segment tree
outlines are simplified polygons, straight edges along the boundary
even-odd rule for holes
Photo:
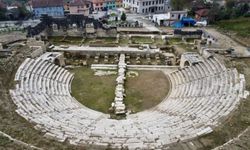
[[[126,21],[127,18],[125,13],[123,12],[121,16],[121,20],[124,21]]]
[[[170,3],[173,10],[184,10],[182,9],[191,7],[192,2],[194,1],[192,0],[171,0]]]
[[[208,14],[208,21],[211,23],[213,23],[219,20],[220,20],[221,10],[218,4],[214,3],[211,7]]]
[[[2,21],[6,19],[5,12],[6,14],[6,9],[0,8],[0,21]]]
[[[30,14],[30,12],[26,9],[27,8],[22,5],[21,7],[18,7],[19,13],[20,13],[19,18],[23,19],[29,16]]]
[[[226,0],[226,4],[225,4],[227,9],[233,9],[233,6],[234,8],[236,4],[235,0]]]
[[[240,14],[241,15],[246,14],[249,10],[249,5],[246,3],[243,4],[238,6],[239,8],[238,7]]]
[[[171,6],[173,10],[182,10],[184,7],[184,0],[171,0]]]

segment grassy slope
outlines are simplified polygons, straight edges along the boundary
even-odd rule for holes
[[[0,137],[0,149],[3,150],[7,150],[11,149],[9,150],[13,149],[14,146],[15,148],[15,150],[23,150],[28,148],[26,147],[24,147],[20,145],[16,144],[8,139],[8,138],[1,136]]]
[[[240,19],[236,19],[221,21],[217,23],[218,27],[224,30],[232,31],[236,33],[236,34],[240,36],[245,37],[245,36],[250,37],[250,18],[238,18]]]
[[[150,38],[152,37],[132,37],[131,39],[133,43],[151,43],[154,41]]]

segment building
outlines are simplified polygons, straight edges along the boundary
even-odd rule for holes
[[[71,0],[64,0],[64,13],[65,15],[70,13],[69,7],[70,3]]]
[[[40,15],[46,14],[50,16],[56,17],[60,17],[64,16],[64,7],[63,0],[32,0],[32,5],[34,14],[36,18],[38,18],[42,16]]]
[[[120,20],[122,13],[122,12],[116,9],[117,10],[108,10],[107,13],[108,17],[109,15],[108,21],[116,21]]]
[[[105,3],[104,5],[105,1],[103,0],[92,0],[93,6],[94,11],[100,11],[104,10],[104,9],[105,5],[104,7]]]
[[[170,26],[175,22],[180,20],[184,17],[187,17],[187,11],[170,11],[164,14],[155,14],[152,16],[152,20],[156,25],[163,26]]]
[[[106,9],[107,10],[111,10],[116,8],[116,0],[105,0],[104,6]]]
[[[246,4],[250,5],[250,0],[237,0],[236,3],[236,4],[241,5],[242,4]]]
[[[207,20],[208,18],[209,13],[209,9],[202,9],[195,11],[195,19],[198,20]]]
[[[118,8],[122,7],[122,0],[115,0],[116,8]]]
[[[123,0],[123,7],[130,9],[130,11],[137,13],[143,14],[158,13],[163,13],[171,9],[170,5],[169,0]]]
[[[0,2],[0,9],[7,9],[7,5],[1,1]]]
[[[81,15],[88,16],[90,13],[91,15],[92,7],[92,3],[90,1],[82,0],[72,0],[71,2],[70,0],[69,6],[69,10],[70,14],[83,14]]]

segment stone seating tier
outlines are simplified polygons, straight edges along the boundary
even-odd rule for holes
[[[55,139],[62,142],[67,139],[71,144],[94,145],[102,148],[133,149],[139,148],[142,149],[161,149],[165,146],[171,143],[187,140],[213,132],[213,127],[218,125],[235,109],[246,92],[244,88],[245,84],[244,76],[238,73],[236,69],[228,69],[215,58],[206,59],[202,62],[179,70],[168,74],[167,76],[171,84],[171,89],[168,95],[160,104],[153,108],[139,113],[129,115],[123,120],[118,120],[110,119],[108,114],[106,114],[92,110],[82,105],[78,102],[70,95],[71,88],[71,84],[74,75],[70,73],[65,69],[40,59],[31,59],[27,58],[20,66],[16,74],[15,81],[19,81],[14,89],[9,91],[13,100],[17,107],[17,113],[31,122],[36,124],[35,128],[45,133],[45,137]],[[124,86],[117,84],[117,94],[125,92],[120,88]],[[123,99],[116,98],[115,100],[119,105]]]

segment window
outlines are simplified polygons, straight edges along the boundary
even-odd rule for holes
[[[151,1],[149,1],[149,5],[151,5]]]
[[[154,5],[154,1],[152,1],[152,5]]]
[[[142,9],[142,13],[144,13],[144,9]]]
[[[143,6],[145,6],[145,2],[143,2]]]

